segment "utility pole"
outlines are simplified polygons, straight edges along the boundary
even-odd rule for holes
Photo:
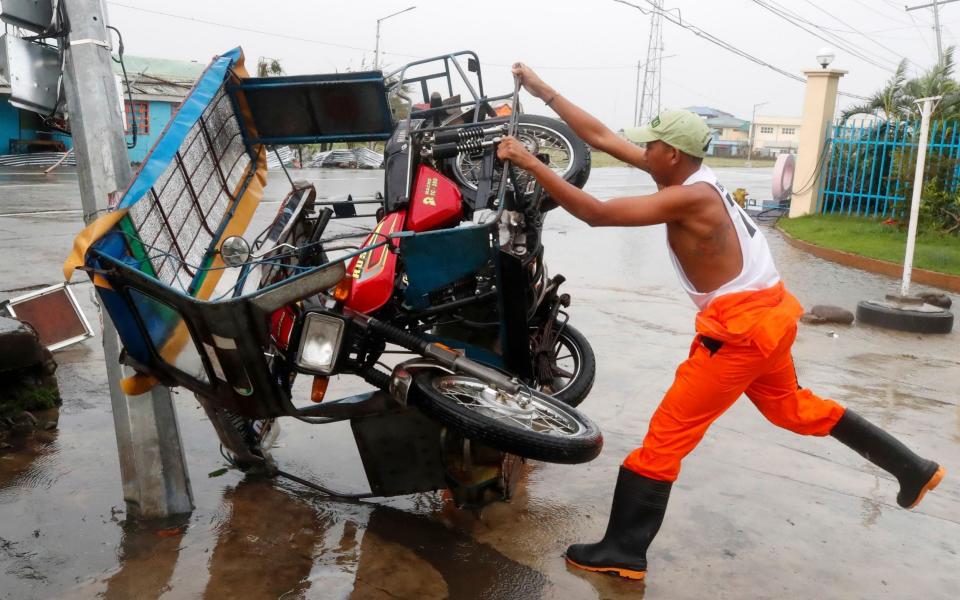
[[[397,15],[407,12],[416,8],[416,6],[411,6],[407,8],[396,12],[376,20],[376,38],[375,47],[374,70],[378,70],[380,67],[380,28],[381,22]]]
[[[942,60],[943,54],[941,37],[942,37],[939,11],[939,7],[946,4],[958,1],[959,0],[933,0],[932,3],[910,7],[904,7],[907,12],[925,8],[933,8],[934,28],[936,36],[937,50],[937,62],[938,66],[942,66]]]
[[[89,223],[107,208],[109,195],[123,190],[132,177],[122,122],[121,107],[111,66],[110,42],[102,0],[71,0],[62,4],[69,26],[69,43],[65,48],[64,85],[78,167],[78,173],[84,222]],[[108,314],[102,313],[104,354],[118,449],[124,498],[130,518],[159,518],[192,512],[192,493],[173,403],[168,388],[157,386],[149,393],[134,397],[126,397],[120,389],[119,339]]]
[[[755,121],[757,108],[769,103],[769,101],[763,101],[765,102],[758,103],[753,106],[748,137],[749,137],[749,146],[748,155],[745,163],[745,167],[752,167],[752,159],[754,147]]]
[[[640,71],[642,66],[642,62],[638,60],[636,70],[635,104],[634,111],[634,119],[633,123],[635,127],[640,126],[639,120],[639,116],[640,80]]]
[[[646,65],[636,120],[636,126],[643,125],[645,115],[648,121],[660,112],[661,88],[661,73],[663,45],[662,19],[663,5],[662,0],[652,0],[655,6],[651,13],[651,22],[648,43]]]

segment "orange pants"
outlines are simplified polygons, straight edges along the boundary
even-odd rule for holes
[[[625,467],[643,476],[657,480],[674,481],[678,476],[682,459],[697,446],[710,425],[744,393],[770,422],[802,435],[827,435],[843,414],[844,408],[832,400],[823,399],[798,385],[791,353],[797,330],[794,326],[787,330],[774,350],[766,356],[754,345],[724,345],[714,354],[701,344],[699,334],[694,341],[689,357],[677,370],[675,380],[652,417],[642,446],[630,454],[623,463]]]

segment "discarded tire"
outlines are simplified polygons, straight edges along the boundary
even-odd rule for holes
[[[928,311],[911,310],[868,301],[862,301],[858,303],[856,317],[858,322],[896,330],[918,333],[951,333],[955,316],[949,311],[944,310]]]

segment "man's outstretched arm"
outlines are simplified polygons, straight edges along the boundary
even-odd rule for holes
[[[689,217],[704,202],[699,202],[702,191],[699,186],[672,186],[650,195],[616,198],[603,202],[566,181],[528,152],[521,142],[511,137],[506,137],[500,142],[497,152],[500,160],[509,160],[516,167],[529,171],[548,194],[561,206],[576,217],[592,226],[641,226],[677,221]]]
[[[522,63],[516,63],[512,70],[529,93],[541,99],[589,145],[593,148],[607,153],[622,161],[646,171],[645,150],[616,134],[597,119],[561,95],[553,88],[541,80],[534,71]]]

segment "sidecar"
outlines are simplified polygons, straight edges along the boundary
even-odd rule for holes
[[[531,276],[521,259],[501,256],[494,239],[506,185],[487,206],[472,206],[476,211],[493,208],[494,218],[422,233],[400,232],[342,253],[317,267],[301,268],[291,261],[276,263],[277,252],[236,270],[225,265],[222,242],[247,230],[267,183],[267,160],[271,145],[382,141],[397,149],[386,157],[385,172],[390,198],[342,202],[319,199],[312,186],[293,184],[265,240],[282,247],[285,221],[294,222],[299,211],[330,206],[338,219],[372,219],[356,208],[398,206],[411,191],[413,158],[404,143],[413,119],[396,129],[381,71],[272,78],[251,78],[244,69],[242,52],[238,48],[213,59],[112,210],[82,231],[64,268],[68,278],[75,268],[88,273],[123,342],[122,360],[136,372],[121,383],[126,394],[140,394],[158,383],[192,390],[210,415],[238,415],[250,421],[289,416],[318,423],[350,419],[373,494],[382,496],[449,488],[462,490],[462,499],[477,498],[490,486],[508,496],[518,459],[463,441],[390,393],[379,391],[300,407],[293,401],[289,378],[280,377],[269,366],[276,348],[274,321],[283,308],[334,288],[348,276],[346,266],[361,257],[401,252],[406,266],[408,304],[428,310],[430,293],[497,258],[499,278],[523,278]],[[505,335],[499,350],[468,348],[495,366],[520,370],[529,366],[529,347],[525,335],[514,340]],[[421,62],[442,64],[445,71],[416,78],[397,78],[404,86],[420,85],[426,98],[428,80],[471,72],[480,73],[476,54],[463,52]],[[475,119],[506,120],[492,111],[490,102],[511,97],[488,98],[467,83],[475,99],[442,107],[423,105],[417,110],[422,123],[442,111],[473,110]],[[523,303],[502,302],[504,330],[527,331]],[[216,424],[223,443],[240,454],[236,436],[225,435],[223,418]]]

